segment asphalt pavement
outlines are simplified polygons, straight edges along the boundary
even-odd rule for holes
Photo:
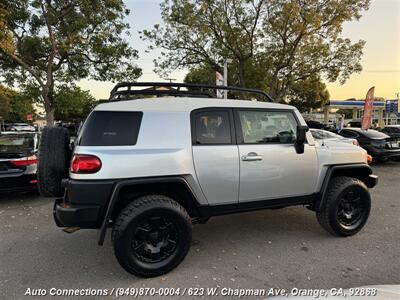
[[[46,292],[46,296],[32,298],[48,299],[50,289],[100,289],[109,291],[120,288],[193,288],[192,292],[201,293],[201,288],[235,288],[258,289],[281,288],[287,289],[298,288],[328,289],[334,287],[348,288],[358,286],[384,284],[400,284],[400,163],[389,162],[373,166],[374,172],[381,177],[378,186],[372,189],[373,205],[369,221],[362,231],[353,237],[345,238],[333,238],[320,227],[313,212],[301,207],[294,207],[275,210],[268,210],[213,218],[206,225],[194,225],[192,248],[183,263],[167,275],[150,279],[137,278],[125,272],[114,257],[109,235],[104,246],[97,246],[97,230],[82,230],[67,235],[53,223],[52,212],[53,200],[35,195],[17,194],[0,196],[0,299],[25,299],[24,294]],[[57,299],[83,299],[88,297],[57,297]],[[170,297],[174,299],[186,299],[191,297],[181,296]],[[92,298],[111,299],[115,296]],[[251,299],[262,299],[259,297],[247,297]],[[141,297],[155,299],[160,297]]]

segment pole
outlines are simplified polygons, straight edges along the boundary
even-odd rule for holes
[[[224,62],[224,66],[223,85],[226,86],[228,85],[228,72],[227,68],[228,62],[226,59]],[[224,90],[224,99],[227,99],[227,96],[228,90]]]

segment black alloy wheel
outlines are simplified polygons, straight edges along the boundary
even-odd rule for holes
[[[356,178],[344,176],[339,176],[331,179],[330,183],[325,196],[320,206],[316,212],[318,221],[323,228],[333,235],[345,237],[353,235],[360,231],[364,226],[368,219],[371,207],[371,197],[368,189],[364,182]]]
[[[352,230],[358,227],[363,220],[363,219],[368,212],[367,206],[365,202],[362,198],[363,196],[356,188],[352,187],[346,190],[341,196],[339,202],[337,216],[338,214],[338,219],[341,225],[347,229]]]
[[[115,254],[119,263],[126,271],[137,276],[144,277],[155,277],[166,273],[177,267],[187,254],[191,245],[192,229],[191,218],[183,207],[176,201],[164,195],[147,195],[135,199],[121,211],[116,219],[112,233],[112,238]]]
[[[132,251],[137,258],[143,262],[150,263],[154,263],[159,262],[169,257],[176,251],[180,237],[174,221],[166,217],[158,216],[152,216],[146,220],[140,225],[138,226],[133,234],[132,241]]]

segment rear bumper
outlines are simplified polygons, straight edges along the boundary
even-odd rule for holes
[[[60,227],[75,227],[93,229],[102,227],[101,226],[114,184],[114,181],[101,180],[97,181],[91,180],[82,181],[74,180],[68,180],[66,183],[67,192],[64,198],[56,199],[54,205],[53,214],[56,225]]]
[[[90,206],[86,205],[82,206],[71,206],[71,204],[67,203],[61,198],[55,200],[53,211],[53,214],[55,222],[58,227],[68,227],[91,228],[98,228],[97,224],[98,222],[99,210],[100,210],[99,206]]]
[[[0,178],[0,193],[4,193],[18,191],[29,190],[34,189],[37,187],[36,180],[37,179],[36,174],[22,174],[24,175],[7,177],[5,176]]]

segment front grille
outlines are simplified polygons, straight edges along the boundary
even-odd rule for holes
[[[400,139],[396,139],[394,138],[389,140],[388,140],[385,145],[386,150],[387,149],[394,150],[400,149]]]

